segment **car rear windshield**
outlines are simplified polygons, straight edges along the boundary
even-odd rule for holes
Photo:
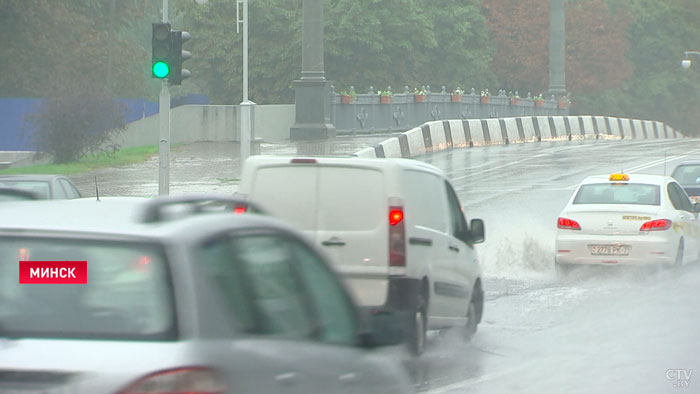
[[[27,181],[5,180],[0,180],[0,187],[4,187],[20,189],[28,191],[36,194],[39,198],[44,199],[50,199],[50,190],[49,183],[44,181]]]
[[[682,185],[700,185],[700,165],[684,165],[679,167],[673,172],[672,176]]]
[[[658,185],[631,183],[601,183],[599,184],[590,184],[582,185],[575,198],[573,204],[621,204],[644,205],[660,205],[660,189]]]
[[[156,245],[142,243],[38,238],[0,237],[0,337],[154,340],[169,340],[175,338],[175,318],[171,282],[162,249]],[[19,261],[87,261],[88,284],[19,284]]]

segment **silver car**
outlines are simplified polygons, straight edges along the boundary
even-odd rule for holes
[[[400,329],[391,315],[377,316],[369,322],[360,319],[354,303],[321,254],[296,231],[271,218],[253,214],[236,214],[201,208],[217,198],[195,196],[182,198],[47,201],[43,203],[7,202],[0,207],[0,394],[117,393],[412,393],[406,370],[378,348],[400,342]],[[19,261],[86,262],[86,284],[20,284],[23,266]],[[241,212],[235,200],[222,197],[219,201]]]

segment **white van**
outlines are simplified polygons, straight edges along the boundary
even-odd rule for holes
[[[291,223],[326,250],[337,270],[345,280],[358,302],[369,314],[385,311],[410,312],[409,348],[417,355],[424,350],[425,330],[460,326],[469,338],[481,320],[484,302],[480,267],[474,245],[484,241],[483,221],[474,218],[468,227],[458,197],[443,173],[431,165],[408,159],[318,158],[294,158],[274,156],[252,156],[245,163],[238,193],[257,203],[269,213]]]

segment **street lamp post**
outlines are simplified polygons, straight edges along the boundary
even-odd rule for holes
[[[683,53],[685,58],[681,61],[681,66],[685,69],[687,69],[691,67],[692,62],[690,58],[690,55],[692,55],[700,57],[700,52],[696,51],[686,51]]]

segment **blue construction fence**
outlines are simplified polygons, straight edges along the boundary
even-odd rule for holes
[[[25,116],[34,112],[38,109],[43,99],[39,98],[0,98],[0,151],[29,151],[33,150],[28,144],[27,138],[24,137],[22,132]],[[153,102],[143,99],[129,99],[121,98],[117,100],[124,103],[126,108],[124,114],[126,124],[130,123],[158,113],[159,102]],[[185,104],[205,105],[211,104],[209,98],[202,95],[188,95],[171,99],[171,109]]]

